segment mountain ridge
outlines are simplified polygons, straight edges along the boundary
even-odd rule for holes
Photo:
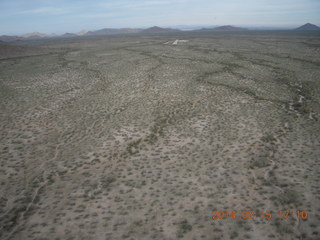
[[[173,32],[177,32],[182,31],[178,29],[168,28],[163,28],[156,26],[154,26],[143,30],[142,29],[142,33],[158,33]]]
[[[5,42],[10,42],[22,40],[42,39],[49,38],[63,38],[83,36],[103,36],[121,34],[129,34],[146,33],[144,34],[161,33],[179,32],[184,31],[176,28],[164,28],[157,26],[152,26],[154,27],[146,28],[106,28],[95,30],[90,31],[86,30],[82,30],[76,33],[51,34],[47,34],[38,32],[29,33],[17,35],[0,35],[0,41]],[[250,29],[240,27],[236,27],[231,25],[225,25],[211,28],[194,29],[190,31],[198,31],[202,32],[207,31],[247,31]],[[307,23],[295,29],[282,29],[285,30],[311,31],[320,30],[319,26],[309,23]],[[267,30],[273,30],[272,28]]]
[[[137,33],[142,31],[142,29],[134,28],[104,28],[102,29],[93,31],[89,31],[82,35],[105,35],[120,34],[133,33]]]

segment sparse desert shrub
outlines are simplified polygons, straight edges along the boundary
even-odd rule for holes
[[[237,231],[233,231],[230,236],[230,239],[234,239],[238,237],[238,235],[239,235]]]
[[[292,226],[290,226],[287,222],[283,221],[280,221],[279,219],[277,220],[275,225],[278,232],[278,233],[282,234],[286,234],[294,232],[293,231]]]
[[[268,134],[266,135],[261,138],[261,142],[262,141],[266,143],[271,143],[276,141],[276,139],[272,134]]]
[[[187,220],[184,220],[180,222],[178,226],[179,227],[178,229],[177,236],[178,238],[182,238],[184,234],[192,230],[192,227]]]
[[[299,195],[298,192],[297,192],[293,189],[289,189],[285,191],[281,196],[280,201],[284,204],[297,204],[299,199]]]
[[[269,166],[270,162],[269,158],[266,156],[260,156],[256,158],[251,161],[250,166],[251,169],[256,168],[254,167],[261,168]]]
[[[112,176],[110,176],[103,178],[101,181],[102,187],[104,188],[108,188],[112,182],[113,183],[116,179],[116,178]]]

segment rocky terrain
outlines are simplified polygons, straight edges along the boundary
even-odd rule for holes
[[[0,128],[0,239],[20,239],[203,239],[319,239],[320,182],[320,126],[319,122],[320,104],[320,36],[316,34],[269,32],[211,33],[178,33],[138,36],[83,37],[74,39],[50,39],[0,45]],[[237,218],[213,219],[213,211],[237,211]],[[241,219],[241,211],[255,211],[254,219]],[[280,219],[278,211],[292,211],[287,219]],[[272,218],[264,219],[260,211],[272,211]],[[302,219],[297,216],[296,211],[306,211],[309,217]]]

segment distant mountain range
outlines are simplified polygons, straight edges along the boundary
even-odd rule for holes
[[[135,28],[106,28],[98,30],[92,31],[83,30],[77,33],[66,33],[58,35],[59,34],[47,34],[36,32],[20,35],[11,36],[5,35],[0,36],[0,41],[9,42],[20,40],[44,39],[47,38],[66,38],[82,36],[100,36],[122,34],[138,34],[136,33],[147,34],[179,32],[182,30],[171,28],[163,28],[156,26],[145,29]],[[192,30],[193,31],[246,31],[250,29],[245,28],[237,27],[229,25],[217,27],[211,28],[204,28]],[[309,23],[308,23],[292,30],[303,31],[315,31],[320,30],[320,27]]]
[[[99,35],[106,35],[121,34],[134,33],[138,33],[142,31],[142,29],[130,28],[122,28],[118,29],[110,28],[104,28],[104,29],[93,31],[89,31],[85,34],[83,35],[92,35],[90,36]]]
[[[60,35],[56,34],[46,34],[35,32],[21,35],[11,36],[4,35],[0,36],[0,41],[11,42],[11,41],[24,40],[40,39],[56,37],[54,38],[67,38],[81,36],[103,36],[107,35],[126,34],[143,33],[148,34],[155,33],[176,32],[181,30],[169,28],[163,28],[155,26],[150,28],[145,29],[133,28],[122,28],[118,29],[114,28],[106,28],[98,30],[92,31],[83,30],[77,33],[65,33]]]
[[[60,34],[46,34],[37,32],[29,33],[21,35],[11,36],[4,35],[0,36],[0,40],[3,41],[8,42],[20,40],[25,40],[40,39],[58,37],[72,37],[84,35],[83,34],[84,31],[82,31],[78,33],[67,33],[59,35]],[[85,31],[85,35],[87,32],[89,31]]]
[[[39,38],[50,37],[54,37],[59,35],[55,34],[47,34],[36,32],[32,32],[34,33],[29,33],[21,35],[16,36],[22,38]]]

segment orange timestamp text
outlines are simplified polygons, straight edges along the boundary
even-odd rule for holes
[[[273,211],[268,210],[264,211],[216,211],[212,211],[213,216],[212,217],[213,220],[224,219],[232,218],[237,219],[264,219],[268,220],[274,217],[275,216],[280,218],[281,219],[287,219],[290,217],[294,217],[299,219],[306,220],[308,219],[308,212],[304,210],[302,211],[292,211],[288,210],[278,211]]]

